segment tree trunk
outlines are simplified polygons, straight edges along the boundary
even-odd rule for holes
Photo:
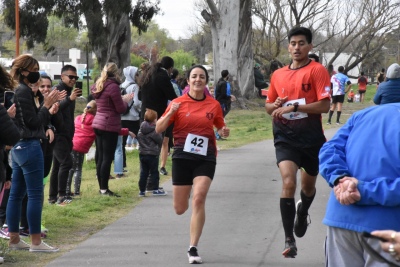
[[[237,96],[239,101],[241,97],[248,98],[255,95],[253,63],[253,57],[251,41],[252,26],[251,11],[252,0],[226,1],[220,1],[218,8],[213,0],[207,0],[207,3],[211,10],[212,14],[211,20],[209,21],[211,28],[213,48],[214,80],[217,81],[222,70],[227,69],[232,79],[233,95]]]

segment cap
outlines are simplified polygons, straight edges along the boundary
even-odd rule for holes
[[[388,69],[387,68],[386,78],[391,79],[395,79],[400,78],[400,65],[396,63],[392,63],[394,64],[390,65]]]

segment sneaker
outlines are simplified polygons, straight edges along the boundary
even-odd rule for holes
[[[108,189],[107,190],[107,191],[103,193],[100,191],[98,192],[103,196],[108,196],[119,197],[121,196],[117,194]]]
[[[24,236],[27,237],[31,234],[29,234],[29,229],[22,227],[21,229],[20,227],[19,234],[20,236]]]
[[[71,198],[73,197],[67,196],[62,196],[60,197],[59,197],[56,203],[57,206],[66,206],[66,205],[71,203],[73,199]]]
[[[160,170],[160,174],[164,175],[168,175],[168,173],[165,168],[166,167],[161,167]]]
[[[187,254],[189,259],[189,263],[192,264],[201,264],[202,262],[202,260],[198,253],[198,252],[196,247],[192,247],[188,250]]]
[[[51,205],[56,203],[57,202],[57,198],[49,198],[48,201],[49,204]]]
[[[41,244],[37,245],[31,245],[29,251],[32,252],[58,252],[59,250],[58,248],[52,247],[42,241]]]
[[[337,120],[336,125],[338,125],[342,124],[339,120],[338,122]]]
[[[159,188],[158,190],[153,190],[152,192],[153,196],[166,196],[167,194],[167,192],[166,192],[162,189]]]
[[[25,242],[21,238],[19,242],[15,244],[9,243],[8,245],[10,250],[28,250],[30,247],[30,245]]]
[[[117,174],[116,177],[116,179],[120,179],[126,177],[124,174]]]
[[[297,237],[299,237],[299,238],[304,236],[307,230],[308,225],[311,223],[311,219],[310,222],[309,224],[307,218],[309,218],[309,215],[307,214],[304,215],[299,213],[299,211],[301,208],[302,201],[300,199],[296,204],[296,217],[294,225],[294,232]]]
[[[9,232],[8,233],[8,228],[4,228],[0,229],[0,238],[6,239],[10,239]]]
[[[109,175],[109,180],[114,179],[116,178],[111,175]]]
[[[325,124],[330,125],[331,125],[331,122],[329,121]]]
[[[297,250],[296,243],[294,237],[287,237],[285,241],[285,248],[282,254],[285,258],[295,258],[295,257],[297,254]]]
[[[146,192],[139,192],[139,197],[145,197],[146,196]]]
[[[125,169],[124,170],[123,168],[123,172],[126,173],[129,171]]]

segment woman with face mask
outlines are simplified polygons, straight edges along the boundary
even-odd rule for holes
[[[28,250],[31,252],[55,252],[59,249],[48,245],[41,240],[41,223],[44,169],[43,153],[41,147],[41,139],[46,139],[44,128],[49,122],[51,116],[57,112],[60,95],[59,91],[55,90],[48,94],[41,105],[35,100],[34,91],[40,78],[38,61],[29,55],[22,55],[14,59],[10,73],[14,80],[18,82],[14,99],[17,109],[15,118],[15,122],[21,133],[21,139],[14,146],[11,151],[12,161],[12,184],[6,212],[10,238],[9,243],[9,248],[15,250]],[[27,216],[31,241],[31,246],[19,238],[19,227],[21,212],[21,206],[22,200],[26,193],[28,194]]]

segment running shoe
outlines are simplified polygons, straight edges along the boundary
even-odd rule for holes
[[[71,203],[73,199],[71,198],[73,197],[67,196],[63,196],[59,197],[56,203],[57,206],[65,206]]]
[[[146,196],[146,192],[139,192],[139,197],[145,197]]]
[[[160,174],[164,175],[168,175],[168,173],[165,168],[166,167],[161,167],[160,170]]]
[[[10,239],[10,234],[9,236],[8,228],[4,228],[0,229],[0,238],[6,239]]]
[[[201,264],[202,262],[202,260],[198,253],[197,248],[195,247],[191,247],[188,251],[187,253],[190,265],[191,264]]]
[[[287,237],[285,241],[285,248],[282,254],[285,258],[295,258],[295,257],[297,254],[297,250],[296,243],[294,237]]]
[[[47,244],[46,243],[42,241],[41,244],[37,245],[31,245],[29,249],[30,252],[48,252],[46,253],[58,252],[59,250],[58,248],[52,247]]]
[[[99,191],[102,196],[108,196],[119,197],[121,196],[117,194],[108,189],[107,190],[107,191],[103,193],[100,191]]]
[[[301,204],[302,206],[302,202],[300,199],[296,204],[296,217],[294,225],[294,232],[296,236],[300,238],[304,236],[307,230],[308,225],[311,223],[311,220],[309,219],[310,223],[308,222],[307,218],[310,218],[308,214],[300,214]]]

